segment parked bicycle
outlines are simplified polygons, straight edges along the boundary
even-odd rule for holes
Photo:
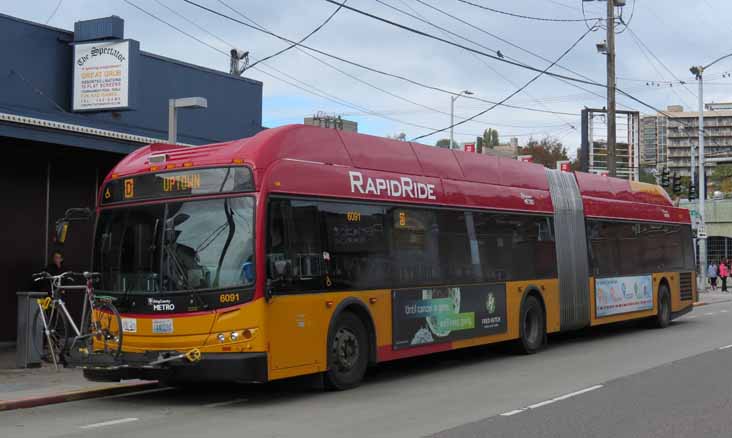
[[[53,363],[55,367],[68,364],[70,359],[74,360],[88,357],[90,353],[102,352],[110,354],[115,357],[119,356],[122,346],[123,334],[120,314],[112,303],[111,298],[94,296],[93,282],[101,275],[94,272],[75,273],[67,272],[54,276],[46,272],[41,272],[33,275],[34,281],[50,281],[51,291],[48,297],[37,299],[39,310],[36,314],[33,327],[40,323],[43,328],[43,337],[40,346],[34,337],[34,345],[43,360]],[[70,314],[63,298],[66,290],[84,290],[84,298],[81,319],[78,326]],[[84,277],[86,285],[75,285],[63,284],[66,280],[70,280],[76,277]]]

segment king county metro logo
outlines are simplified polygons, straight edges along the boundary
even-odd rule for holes
[[[487,310],[489,314],[493,314],[495,312],[496,308],[496,302],[495,297],[493,293],[489,293],[486,298],[486,310]]]

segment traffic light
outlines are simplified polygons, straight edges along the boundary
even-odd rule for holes
[[[697,199],[696,186],[690,182],[688,188],[688,200],[691,201]]]
[[[668,168],[664,168],[662,172],[661,179],[661,185],[665,187],[669,187],[669,180],[670,172]]]
[[[672,192],[675,196],[676,195],[680,194],[682,190],[681,185],[681,179],[675,172],[672,177]]]
[[[483,137],[481,136],[477,136],[476,139],[476,151],[478,154],[482,154],[483,152]]]

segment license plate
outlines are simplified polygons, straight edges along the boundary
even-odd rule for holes
[[[136,319],[132,318],[122,318],[122,326],[123,332],[130,333],[136,333],[137,331],[137,323]]]
[[[166,334],[173,333],[173,319],[153,319],[152,322],[152,332],[159,334]]]

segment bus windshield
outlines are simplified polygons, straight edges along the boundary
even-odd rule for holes
[[[98,221],[95,242],[95,269],[103,274],[99,290],[107,292],[117,292],[148,295],[158,293],[183,292],[253,286],[254,282],[254,199],[250,196],[178,202],[102,210]]]

